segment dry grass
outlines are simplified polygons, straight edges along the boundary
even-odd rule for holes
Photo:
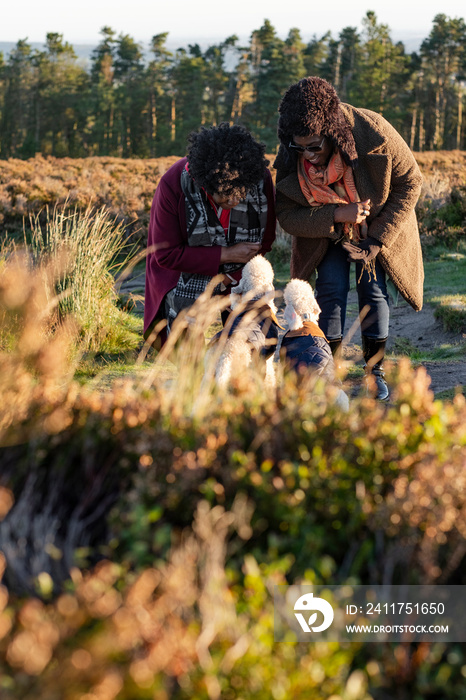
[[[70,383],[74,372],[74,345],[78,330],[71,319],[57,324],[58,299],[50,294],[54,284],[54,271],[51,265],[45,266],[39,271],[32,271],[27,257],[21,253],[13,253],[4,263],[0,270],[0,368],[2,401],[0,409],[0,444],[10,430],[21,430],[22,421],[27,419],[32,406],[54,401]],[[48,418],[44,415],[42,419],[47,422]]]
[[[415,152],[414,155],[419,166],[425,178],[426,177],[432,175],[438,170],[441,178],[444,177],[449,181],[451,187],[463,184],[466,184],[466,151],[453,150],[451,151],[437,151]]]
[[[6,230],[17,231],[21,228],[23,217],[35,216],[47,206],[74,207],[85,209],[90,206],[96,209],[105,207],[112,217],[116,217],[135,233],[142,243],[146,241],[150,208],[155,190],[161,177],[180,156],[173,156],[155,159],[127,159],[107,157],[93,157],[85,159],[58,158],[37,156],[28,160],[11,159],[0,162],[0,222]],[[447,189],[466,182],[466,151],[439,151],[433,152],[414,153],[425,178],[425,196],[431,199],[444,199]],[[273,180],[277,174],[273,166],[275,154],[268,154]]]
[[[124,319],[116,307],[116,294],[114,290],[114,276],[127,265],[129,258],[134,251],[125,241],[123,225],[115,223],[107,210],[102,209],[95,212],[90,208],[81,213],[76,207],[72,212],[55,209],[42,225],[38,216],[30,221],[30,242],[29,249],[36,265],[50,276],[50,269],[55,283],[49,293],[52,298],[57,293],[59,298],[58,307],[62,317],[73,314],[81,329],[83,350],[100,350],[104,345],[113,325],[124,324]]]
[[[137,234],[143,243],[146,239],[150,208],[155,190],[161,177],[180,156],[173,156],[155,159],[126,159],[106,157],[94,157],[83,159],[59,158],[37,156],[28,160],[11,159],[0,162],[0,223],[8,230],[19,230],[23,216],[36,215],[47,206],[67,206],[83,209],[91,206],[97,209],[104,207]],[[432,188],[437,198],[439,186],[443,197],[447,182],[450,187],[466,183],[466,151],[439,151],[414,154],[428,184],[426,194],[430,197]],[[275,180],[276,170],[272,167],[276,155],[268,154],[272,176]]]
[[[37,156],[26,161],[15,159],[0,162],[0,223],[12,230],[20,228],[22,217],[35,216],[47,206],[54,206],[84,209],[91,207],[98,209],[105,207],[112,217],[116,217],[132,229],[141,230],[143,236],[147,234],[148,216],[154,193],[160,178],[178,158],[177,156],[155,159],[125,159],[105,157],[95,157],[84,159],[58,158]]]

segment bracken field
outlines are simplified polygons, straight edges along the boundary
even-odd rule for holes
[[[109,158],[73,159],[38,158],[0,162],[0,213],[3,235],[0,253],[0,671],[1,700],[391,700],[463,700],[466,696],[466,655],[463,643],[298,643],[291,632],[286,643],[274,643],[273,589],[276,584],[466,584],[466,399],[461,391],[445,401],[433,396],[425,369],[400,356],[390,367],[391,403],[383,406],[362,393],[352,397],[349,413],[342,413],[333,402],[334,388],[281,372],[277,390],[265,391],[253,370],[238,374],[227,394],[202,380],[205,339],[217,315],[210,299],[201,299],[196,306],[197,323],[174,343],[169,357],[143,345],[139,318],[114,290],[114,278],[138,263],[138,247],[144,244],[151,201],[157,182],[175,158],[142,161]],[[464,264],[466,215],[466,152],[454,151],[416,154],[426,180],[418,211],[426,262],[453,255],[458,266]],[[86,381],[85,369],[126,353],[134,353],[132,368],[110,382]],[[282,233],[270,258],[279,270],[286,264],[289,249]],[[461,304],[453,315],[455,328],[464,328]]]
[[[150,208],[154,192],[160,178],[179,156],[150,159],[128,159],[109,157],[97,157],[81,159],[37,156],[28,160],[12,159],[0,162],[0,222],[5,233],[16,232],[23,230],[23,217],[43,215],[46,208],[61,207],[86,209],[89,205],[97,209],[104,207],[114,217],[123,222],[143,240],[147,235]],[[414,154],[425,178],[425,197],[438,203],[447,201],[453,188],[464,187],[466,182],[466,151],[432,151]],[[272,167],[275,156],[269,153],[268,158]],[[276,171],[271,167],[273,178]]]

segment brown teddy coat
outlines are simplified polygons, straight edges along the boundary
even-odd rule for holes
[[[381,116],[370,110],[355,108],[347,104],[340,104],[340,108],[351,127],[358,155],[358,165],[354,170],[354,179],[361,200],[371,199],[371,212],[367,219],[368,235],[383,243],[378,258],[386,272],[402,296],[418,311],[422,308],[424,275],[420,240],[414,208],[420,193],[422,177],[413,155],[406,143],[394,128]],[[293,236],[292,247],[291,276],[308,280],[325,255],[330,241],[338,240],[341,235],[336,231],[333,219],[336,204],[310,207],[301,191],[295,166],[288,163],[282,145],[274,165],[277,170],[276,191],[276,212],[279,223],[285,231]]]

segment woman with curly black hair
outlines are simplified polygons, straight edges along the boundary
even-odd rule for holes
[[[223,282],[215,288],[214,293],[226,293],[239,282],[244,264],[257,254],[269,252],[275,237],[274,191],[263,144],[258,143],[247,130],[240,126],[221,123],[218,127],[204,128],[190,135],[188,156],[175,163],[160,180],[152,203],[148,239],[144,324],[144,336],[148,338],[158,320],[166,319],[167,327],[161,338],[163,342],[179,312],[193,304],[214,276],[223,272]]]
[[[420,193],[422,177],[410,149],[393,127],[381,115],[341,103],[334,88],[326,81],[317,77],[308,77],[291,86],[280,103],[278,133],[281,144],[277,158],[276,203],[277,218],[284,230],[293,236],[291,268],[291,276],[307,280],[316,272],[316,297],[322,310],[319,323],[335,354],[340,348],[344,329],[351,262],[356,262],[356,282],[361,320],[362,344],[367,374],[372,373],[376,384],[376,398],[386,401],[389,396],[382,365],[389,328],[389,306],[387,283],[389,279],[416,311],[422,308],[423,284],[423,267],[419,235],[414,208]]]

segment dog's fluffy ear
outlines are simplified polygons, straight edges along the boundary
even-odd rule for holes
[[[292,279],[286,286],[284,292],[284,299],[286,304],[291,306],[297,315],[301,317],[301,325],[306,320],[317,322],[321,309],[314,297],[314,293],[311,286],[303,280],[297,279]]]

